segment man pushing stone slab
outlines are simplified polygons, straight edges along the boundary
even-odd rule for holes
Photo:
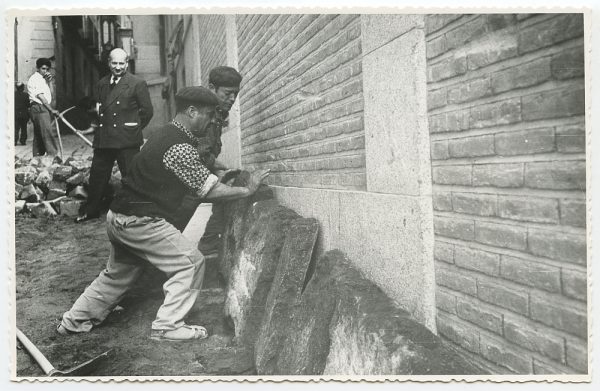
[[[183,236],[174,223],[180,218],[182,200],[189,195],[212,201],[232,200],[253,195],[268,174],[268,170],[252,172],[246,187],[231,187],[220,183],[216,175],[210,172],[201,157],[198,148],[202,138],[206,136],[220,102],[215,94],[203,87],[185,87],[176,94],[177,113],[173,121],[151,135],[141,152],[133,158],[128,176],[122,180],[122,189],[117,193],[107,216],[107,229],[112,248],[107,266],[65,314],[57,330],[62,335],[89,331],[104,320],[110,312],[119,302],[140,274],[146,261],[165,273],[169,279],[162,285],[166,296],[152,324],[151,339],[173,341],[201,339],[208,336],[206,329],[198,325],[186,325],[183,320],[195,303],[204,276],[204,258],[195,245]]]

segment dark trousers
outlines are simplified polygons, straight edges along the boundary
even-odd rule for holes
[[[15,138],[14,140],[15,146],[17,142],[19,142],[24,145],[26,143],[27,137],[27,131],[28,117],[20,118],[15,117]]]
[[[133,158],[139,151],[139,146],[134,148],[118,149],[104,149],[98,148],[94,149],[93,158],[90,173],[87,204],[85,209],[88,217],[96,217],[100,214],[102,206],[102,200],[110,192],[109,184],[115,160],[116,160],[123,179],[126,175],[128,169]]]
[[[50,156],[56,156],[58,152],[58,145],[53,133],[51,116],[47,109],[42,104],[32,104],[30,111],[32,122],[34,126],[33,152],[33,156],[42,156],[47,153]]]

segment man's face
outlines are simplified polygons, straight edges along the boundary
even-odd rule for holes
[[[203,137],[206,133],[207,128],[209,124],[214,120],[216,107],[213,106],[209,107],[201,107],[197,108],[193,106],[192,107],[190,115],[192,116],[192,128],[191,130],[194,135],[198,137]]]
[[[216,95],[219,99],[221,108],[229,112],[234,103],[240,90],[239,87],[215,87],[211,85],[212,87],[211,89]]]
[[[128,67],[127,55],[124,51],[120,50],[115,50],[111,52],[109,59],[109,67],[111,72],[114,77],[121,77],[126,71]]]
[[[42,65],[39,69],[38,67],[38,71],[42,76],[47,77],[49,76],[50,71],[50,67],[49,67],[46,65]]]

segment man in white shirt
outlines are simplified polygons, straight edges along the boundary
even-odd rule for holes
[[[36,62],[37,71],[28,79],[27,87],[31,106],[30,110],[31,116],[34,127],[33,152],[33,156],[38,156],[46,154],[50,156],[56,156],[58,150],[56,141],[52,133],[52,116],[56,116],[60,113],[51,107],[52,99],[51,91],[47,81],[51,76],[50,72],[51,64],[50,60],[46,58],[39,58]]]

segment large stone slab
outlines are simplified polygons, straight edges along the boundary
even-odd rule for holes
[[[276,363],[271,369],[273,375],[319,375],[323,373],[330,347],[329,326],[335,307],[335,296],[331,294],[333,290],[332,268],[337,258],[343,255],[338,251],[331,251],[322,255],[316,263],[315,271],[302,294],[300,302],[295,308],[292,316],[294,320],[287,332],[287,336],[277,357]]]
[[[318,260],[315,273],[309,282],[292,316],[294,320],[287,331],[287,336],[270,375],[402,375],[449,374],[477,374],[482,372],[443,344],[441,340],[424,326],[413,319],[409,313],[401,309],[373,283],[366,279],[340,251],[335,250],[326,253]]]
[[[265,312],[255,346],[255,362],[257,373],[267,375],[275,374],[277,356],[283,345],[289,329],[294,323],[293,313],[300,300],[302,291],[313,252],[319,229],[319,225],[316,219],[308,219],[302,218],[293,221],[287,233],[278,263],[277,270],[266,303]]]
[[[225,228],[223,234],[222,247],[220,253],[221,259],[219,271],[225,281],[228,281],[230,272],[233,264],[238,257],[240,249],[243,243],[243,238],[247,230],[247,215],[252,205],[258,201],[272,199],[274,194],[271,189],[266,185],[262,185],[253,196],[232,201],[226,203],[225,210]],[[243,170],[235,179],[232,186],[246,186],[250,173]]]
[[[253,203],[245,215],[246,221],[243,225],[247,228],[235,252],[236,256],[232,260],[231,269],[228,274],[227,291],[225,306],[225,315],[229,317],[233,324],[237,341],[253,347],[265,308],[266,299],[272,283],[287,230],[293,220],[297,219],[298,215],[293,211],[278,204],[273,200],[266,200]]]
[[[426,375],[477,374],[481,372],[442,343],[441,339],[411,317],[409,313],[397,307],[392,300],[351,265],[350,261],[343,257],[339,257],[332,269],[332,285],[335,291],[336,305],[329,329],[331,342],[323,375]]]

